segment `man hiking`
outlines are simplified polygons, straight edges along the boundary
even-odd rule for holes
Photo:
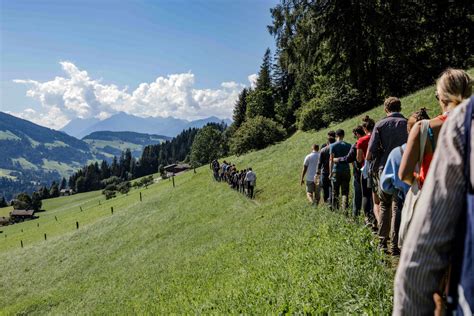
[[[351,175],[349,165],[347,161],[335,162],[335,158],[345,157],[349,152],[351,148],[350,144],[344,141],[345,131],[339,128],[336,132],[336,142],[330,146],[330,178],[332,182],[332,201],[331,206],[333,210],[339,209],[340,206],[347,211],[349,204],[349,191]],[[342,195],[342,202],[338,201]]]
[[[308,201],[313,205],[317,205],[319,202],[319,193],[315,197],[316,190],[316,186],[315,179],[320,156],[319,151],[319,145],[313,144],[312,148],[312,152],[305,157],[302,171],[301,176],[301,182],[300,180],[301,185],[306,184],[306,193]]]
[[[256,175],[252,170],[252,168],[249,168],[248,171],[245,176],[245,182],[247,186],[247,190],[248,196],[249,198],[253,199],[254,195],[254,189],[256,182]]]

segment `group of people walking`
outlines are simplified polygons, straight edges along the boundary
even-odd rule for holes
[[[326,143],[321,146],[313,144],[311,153],[305,157],[301,177],[301,184],[306,184],[307,199],[314,205],[319,204],[321,199],[333,210],[343,210],[348,215],[351,180],[353,189],[352,214],[357,219],[362,209],[366,223],[378,236],[380,249],[393,256],[401,256],[396,276],[394,314],[429,314],[435,310],[442,311],[442,302],[456,302],[450,309],[463,308],[464,315],[472,315],[474,298],[474,199],[471,195],[474,176],[472,165],[474,158],[469,149],[472,143],[472,116],[471,112],[474,100],[471,96],[473,81],[465,71],[458,69],[446,69],[437,81],[434,98],[438,100],[442,114],[432,118],[423,107],[406,118],[401,114],[402,104],[397,97],[388,97],[384,103],[386,117],[376,123],[373,119],[367,116],[351,131],[356,141],[353,145],[345,141],[345,132],[341,129],[329,132]]]
[[[221,165],[216,158],[210,163],[210,168],[213,172],[213,176],[216,181],[221,182],[226,182],[233,189],[246,195],[250,198],[253,199],[255,195],[256,175],[252,168],[245,169],[241,170],[237,170],[235,164],[229,163],[224,160]]]

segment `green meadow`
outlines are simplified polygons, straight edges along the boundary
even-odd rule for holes
[[[253,167],[257,174],[256,200],[249,200],[223,183],[214,182],[208,166],[177,176],[175,189],[168,179],[107,201],[99,191],[42,201],[45,212],[38,213],[40,219],[0,228],[0,255],[2,266],[0,277],[0,308],[2,314],[150,314],[155,313],[204,314],[269,314],[291,313],[387,315],[392,311],[394,261],[376,250],[377,239],[358,221],[322,207],[315,208],[306,204],[304,188],[298,185],[302,162],[312,143],[322,144],[329,129],[344,128],[349,142],[353,141],[350,131],[360,122],[360,116],[317,132],[298,132],[282,143],[243,156],[227,158],[239,168]],[[432,117],[440,112],[431,86],[401,100],[404,114],[408,115],[420,107],[427,107]],[[367,113],[378,120],[384,116],[383,108],[379,107]],[[9,211],[0,209],[0,215]]]

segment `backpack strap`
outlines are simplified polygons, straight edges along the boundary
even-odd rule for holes
[[[471,179],[471,168],[470,164],[471,152],[471,130],[472,122],[474,118],[474,113],[473,109],[474,105],[474,96],[470,98],[470,99],[466,107],[466,112],[464,124],[465,138],[466,149],[465,154],[465,160],[466,164],[465,173],[465,177],[467,185],[467,193],[474,193],[473,186],[474,188],[474,179]]]
[[[430,121],[428,120],[423,120],[419,123],[421,123],[420,130],[420,149],[419,154],[420,152],[419,161],[419,167],[421,167],[423,160],[425,151],[426,141],[428,137],[429,129],[430,128],[429,125]]]
[[[428,135],[432,148],[432,150],[433,154],[436,148],[436,141],[434,137],[434,133],[432,128],[430,126],[428,129]]]

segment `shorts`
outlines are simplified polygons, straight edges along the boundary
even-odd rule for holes
[[[316,189],[316,186],[314,181],[306,181],[306,192],[309,193],[314,193]]]
[[[380,195],[381,191],[380,186],[380,176],[382,172],[380,171],[381,172],[376,172],[372,173],[371,178],[370,176],[371,182],[371,187],[372,191],[378,195]]]

